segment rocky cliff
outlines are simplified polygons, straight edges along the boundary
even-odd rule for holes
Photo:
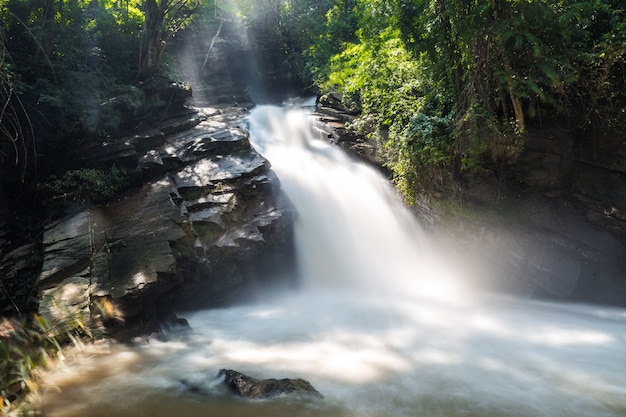
[[[626,306],[626,177],[624,166],[615,162],[617,155],[626,149],[626,144],[614,146],[614,155],[603,155],[588,148],[596,139],[567,132],[554,125],[545,125],[529,132],[525,139],[524,150],[511,169],[506,199],[495,201],[495,192],[484,184],[467,190],[469,197],[478,208],[501,206],[489,215],[482,215],[468,224],[472,224],[471,244],[480,247],[484,263],[493,265],[492,271],[487,271],[496,287],[543,298]]]
[[[95,329],[124,338],[158,329],[159,324],[172,318],[171,311],[220,304],[254,291],[287,275],[292,266],[292,211],[267,160],[249,145],[244,119],[253,97],[259,102],[268,98],[259,96],[271,74],[253,52],[258,41],[249,37],[233,17],[226,17],[207,27],[181,34],[172,45],[183,77],[193,88],[193,98],[189,87],[160,78],[142,86],[147,101],[169,103],[161,117],[148,118],[140,123],[144,128],[127,137],[114,139],[76,150],[61,166],[108,170],[115,167],[130,175],[131,188],[125,194],[103,206],[75,208],[70,215],[28,231],[18,222],[40,223],[40,219],[30,222],[21,215],[13,218],[0,199],[0,272],[3,276],[0,298],[0,310],[13,313],[29,301],[29,310],[39,305],[39,312],[53,324],[87,323]],[[178,111],[179,106],[188,100],[196,107]]]
[[[158,324],[172,320],[172,309],[187,309],[219,304],[232,296],[276,280],[291,265],[292,243],[292,213],[267,160],[250,146],[242,119],[247,109],[229,107],[223,109],[203,108],[133,135],[91,150],[85,156],[87,163],[105,166],[121,165],[134,172],[135,182],[141,184],[105,206],[89,208],[45,226],[43,241],[43,264],[38,284],[41,291],[40,313],[52,323],[66,323],[78,320],[96,330],[123,338],[160,329]]]

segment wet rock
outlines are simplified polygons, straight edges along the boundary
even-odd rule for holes
[[[626,222],[619,215],[626,210],[626,174],[611,162],[619,161],[619,150],[615,149],[615,155],[598,155],[598,159],[593,159],[594,152],[580,152],[581,147],[570,134],[554,126],[546,125],[543,129],[529,132],[525,138],[524,149],[510,169],[512,181],[507,184],[508,194],[504,200],[501,179],[493,178],[489,181],[485,179],[463,190],[464,199],[476,207],[491,207],[486,215],[479,219],[463,221],[460,226],[470,231],[468,245],[474,247],[484,258],[483,264],[491,266],[492,271],[485,274],[493,276],[490,284],[506,292],[556,300],[599,303],[623,306],[626,302],[626,255]],[[506,209],[506,213],[498,213],[497,205],[498,201]],[[585,146],[595,142],[584,137]]]
[[[187,164],[198,161],[203,158],[218,155],[227,155],[236,152],[250,149],[250,144],[247,137],[241,130],[232,128],[225,128],[216,130],[209,125],[203,125],[191,132],[186,132],[173,138],[170,142],[176,148],[176,154],[181,156],[182,160]]]
[[[148,184],[122,199],[107,206],[86,210],[47,229],[44,235],[44,266],[40,278],[40,286],[45,289],[40,302],[40,312],[55,323],[79,319],[104,331],[119,328],[120,323],[132,322],[135,318],[139,318],[152,327],[156,327],[155,301],[182,281],[175,252],[172,247],[176,245],[190,245],[188,236],[183,229],[186,218],[170,198],[173,187],[169,181],[164,180]]]
[[[169,170],[164,160],[161,156],[159,152],[155,150],[150,150],[144,155],[139,159],[138,163],[144,179],[150,179],[155,177],[164,174]]]
[[[100,144],[88,150],[82,150],[85,166],[100,169],[106,169],[114,166],[120,168],[133,168],[137,166],[139,156],[134,146],[127,141],[121,140]]]
[[[319,97],[318,101],[318,105],[321,107],[327,108],[329,113],[331,109],[336,111],[338,115],[350,114],[354,114],[355,112],[348,108],[345,104],[341,95],[336,93],[331,92],[327,92]]]
[[[41,261],[38,245],[32,242],[18,245],[12,249],[7,241],[2,241],[0,233],[0,277],[2,280],[2,290],[0,290],[0,315],[6,314],[9,315],[17,312],[30,304],[33,298],[33,287],[37,278]]]
[[[264,266],[288,264],[277,258],[292,256],[291,208],[281,195],[278,180],[270,170],[270,163],[251,148],[246,135],[233,125],[239,121],[228,113],[208,112],[213,115],[187,131],[170,134],[162,128],[164,143],[143,153],[137,160],[137,169],[141,171],[145,182],[103,207],[93,207],[47,226],[43,237],[44,259],[39,281],[42,292],[39,311],[54,324],[79,320],[99,331],[132,340],[138,333],[158,332],[161,317],[167,317],[167,310],[211,305],[239,289],[259,282]],[[161,141],[153,130],[125,143],[141,143],[144,149]]]
[[[166,316],[161,318],[161,325],[163,332],[166,332],[166,335],[175,334],[180,334],[188,332],[192,330],[188,320],[182,317],[179,317],[172,311],[165,312]]]
[[[159,129],[166,135],[171,135],[180,132],[189,130],[198,125],[202,121],[195,113],[191,113],[193,114],[183,116],[173,119],[171,119],[166,122],[159,125]]]
[[[93,221],[90,210],[86,210],[69,218],[61,220],[48,226],[44,232],[43,245],[43,252],[44,260],[38,284],[43,287],[48,287],[55,284],[58,278],[69,276],[84,269],[89,265],[93,247],[92,225]]]
[[[150,129],[133,135],[124,141],[128,143],[133,146],[135,150],[139,153],[148,151],[156,148],[163,144],[165,140],[165,135],[162,130],[156,129]]]
[[[290,395],[302,396],[314,398],[322,398],[322,396],[308,381],[301,379],[267,379],[259,380],[233,370],[223,369],[219,371],[218,376],[223,376],[225,384],[235,393],[243,397],[257,399],[264,399]]]
[[[518,211],[528,213],[524,224],[512,224],[507,227],[507,232],[501,234],[493,249],[502,251],[499,259],[506,260],[504,268],[507,272],[507,278],[529,287],[531,294],[543,298],[622,305],[626,299],[626,284],[623,273],[626,269],[626,245],[608,231],[590,223],[571,206],[560,201],[544,198],[537,198],[519,205]]]
[[[326,93],[319,98],[317,105],[317,110],[314,116],[316,121],[315,126],[321,139],[336,145],[340,147],[353,156],[369,164],[378,169],[384,170],[384,162],[382,158],[378,153],[378,147],[376,141],[354,131],[346,128],[346,124],[355,120],[358,115],[346,107],[342,100],[341,96],[333,93]]]
[[[248,150],[239,152],[221,157],[201,160],[197,164],[187,167],[173,176],[175,182],[178,189],[181,193],[189,193],[196,189],[218,188],[222,182],[228,182],[243,177],[248,177],[269,171],[269,162],[254,150],[250,149]]]

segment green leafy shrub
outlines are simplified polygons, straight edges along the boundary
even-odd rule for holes
[[[429,80],[428,71],[424,61],[415,59],[406,49],[397,30],[388,27],[372,38],[362,39],[360,43],[345,46],[344,52],[334,57],[332,63],[332,70],[326,87],[336,89],[343,93],[347,105],[359,108],[362,114],[349,127],[377,141],[397,186],[409,202],[413,204],[418,193],[443,187],[452,156],[453,131],[452,126],[454,112],[445,111],[444,101],[436,86],[426,85],[424,80]]]
[[[125,170],[114,167],[108,170],[100,170],[88,168],[68,171],[61,177],[52,176],[48,181],[43,184],[43,189],[54,196],[68,199],[72,201],[101,203],[110,199],[122,190],[128,185],[128,175]]]
[[[67,329],[61,329],[51,326],[43,317],[36,315],[28,320],[6,319],[0,320],[0,412],[9,411],[16,402],[26,394],[35,390],[38,382],[37,370],[47,368],[55,359],[63,357],[62,343],[66,340],[71,340],[75,345],[80,345],[78,334],[88,332],[81,320],[71,323]]]
[[[143,18],[136,2],[127,2],[123,5],[110,2],[69,2],[47,3],[45,8],[33,0],[7,0],[3,5],[3,12],[0,19],[6,39],[11,39],[5,46],[19,85],[16,92],[23,105],[40,153],[44,155],[71,148],[86,135],[91,137],[117,134],[121,128],[128,127],[143,103],[142,93],[136,86],[136,68]]]
[[[428,115],[424,111],[414,115],[401,135],[396,158],[390,164],[393,170],[395,182],[410,204],[415,204],[418,193],[423,192],[432,193],[445,187],[451,170],[453,137],[451,133],[453,120],[451,116],[443,117],[436,115]]]

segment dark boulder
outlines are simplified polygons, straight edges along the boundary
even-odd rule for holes
[[[259,380],[233,370],[223,369],[219,371],[218,376],[224,376],[224,383],[240,396],[248,398],[263,399],[271,398],[288,395],[298,395],[316,398],[322,398],[322,396],[308,381],[301,379],[267,379]]]

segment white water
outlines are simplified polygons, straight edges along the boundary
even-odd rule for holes
[[[169,341],[136,348],[108,347],[106,353],[80,358],[80,364],[59,370],[47,380],[57,388],[41,398],[47,416],[296,416],[470,416],[577,417],[626,416],[626,310],[603,307],[523,301],[514,298],[470,295],[453,276],[452,260],[438,255],[384,180],[373,171],[348,159],[340,150],[312,138],[307,116],[299,112],[264,106],[254,109],[250,117],[253,143],[271,160],[284,189],[298,210],[297,237],[302,285],[300,291],[274,294],[249,305],[186,314],[194,331]],[[232,399],[214,376],[220,368],[232,368],[257,377],[301,377],[310,381],[325,397],[322,402],[299,402],[288,399],[254,402]],[[188,393],[182,380],[200,389],[201,393]]]

